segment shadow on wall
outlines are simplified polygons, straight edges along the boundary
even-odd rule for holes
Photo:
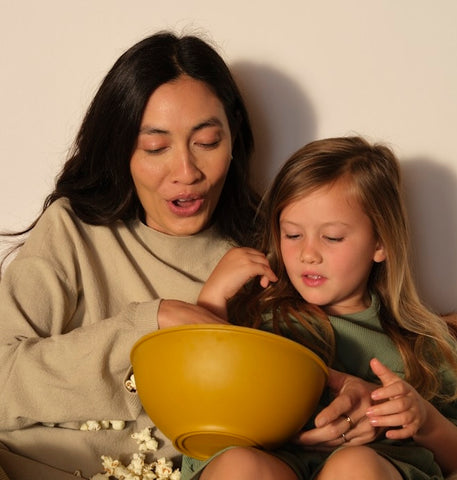
[[[255,139],[255,152],[252,165],[253,184],[259,192],[263,192],[265,188],[288,157],[300,147],[310,141],[315,139],[317,129],[314,109],[299,84],[280,71],[270,66],[248,62],[238,62],[230,66],[234,76],[245,100],[251,121]]]
[[[450,168],[439,164],[428,159],[413,159],[402,162],[402,168],[405,191],[405,198],[411,226],[411,237],[413,249],[413,268],[416,274],[419,292],[424,301],[439,313],[446,313],[452,311],[457,311],[457,176]]]

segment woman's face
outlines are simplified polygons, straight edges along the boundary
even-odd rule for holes
[[[135,149],[130,162],[130,170],[137,193],[144,210],[146,224],[152,228],[167,234],[181,236],[194,234],[207,227],[218,202],[231,161],[232,139],[227,117],[221,102],[205,83],[187,76],[181,76],[176,80],[163,84],[153,92],[145,108]]]

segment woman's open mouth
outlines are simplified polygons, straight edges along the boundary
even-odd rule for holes
[[[176,215],[185,217],[190,216],[197,214],[200,210],[204,202],[204,197],[184,197],[182,198],[177,198],[173,200],[167,201],[167,203],[171,212]]]

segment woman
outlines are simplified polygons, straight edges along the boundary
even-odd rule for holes
[[[210,315],[200,318],[198,307],[179,302],[196,302],[200,288],[218,261],[233,244],[249,245],[257,197],[249,185],[248,161],[254,144],[246,108],[227,66],[213,48],[193,35],[180,38],[166,31],[140,41],[121,56],[104,79],[85,116],[71,152],[38,219],[24,233],[29,235],[7,268],[0,284],[1,351],[0,464],[11,478],[72,479],[75,471],[87,478],[102,470],[100,455],[108,455],[127,463],[137,447],[131,436],[151,425],[131,385],[129,353],[136,340],[153,330],[187,322],[220,321]],[[157,457],[177,455],[165,438],[159,438]],[[178,305],[180,314],[169,316],[169,309]]]

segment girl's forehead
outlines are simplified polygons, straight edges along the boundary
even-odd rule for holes
[[[354,216],[364,214],[364,210],[356,191],[351,184],[345,181],[338,181],[307,189],[292,197],[284,205],[280,212],[280,221],[287,217],[303,217],[304,219],[327,220],[332,218],[337,219],[340,217]]]

